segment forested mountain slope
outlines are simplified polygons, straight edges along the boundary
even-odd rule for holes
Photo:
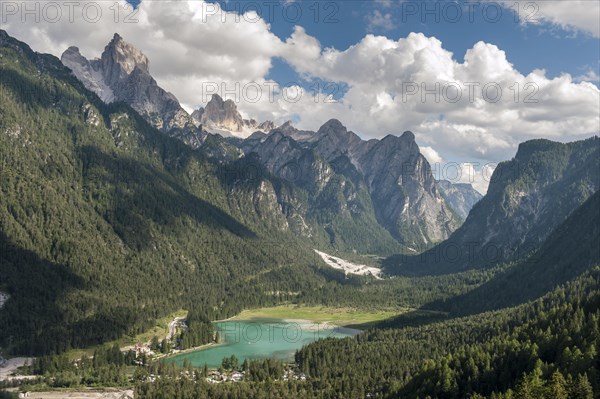
[[[0,253],[0,289],[11,297],[0,311],[0,346],[22,354],[53,352],[112,339],[126,332],[135,333],[150,325],[154,318],[180,308],[196,308],[211,318],[231,315],[246,306],[277,302],[307,287],[319,286],[327,280],[315,263],[311,245],[304,245],[290,231],[273,195],[272,183],[262,177],[240,185],[222,173],[221,164],[154,129],[125,103],[103,104],[96,95],[86,90],[55,57],[40,54],[0,31],[0,226],[2,249]],[[344,280],[342,274],[328,271],[327,278]]]
[[[596,265],[600,265],[600,192],[597,192],[578,208],[550,235],[539,249],[528,257],[510,266],[476,289],[464,295],[456,297],[442,303],[429,305],[449,311],[455,314],[469,314],[516,305],[540,297],[557,286],[569,281]]]
[[[231,394],[257,396],[270,393],[291,398],[359,398],[370,397],[397,398],[472,398],[517,399],[596,398],[600,392],[600,270],[598,252],[598,219],[600,194],[596,193],[549,236],[529,265],[518,265],[507,269],[514,287],[509,286],[503,273],[465,295],[445,301],[453,314],[503,307],[503,309],[435,322],[422,319],[419,326],[407,326],[410,320],[403,316],[382,325],[388,328],[370,330],[353,338],[321,340],[302,349],[296,355],[296,366],[309,377],[307,382],[274,382],[214,386],[182,380],[176,381],[167,379],[155,384],[140,384],[137,391],[141,398],[158,398],[166,392],[178,393],[184,398],[199,397],[224,398]],[[428,309],[436,304],[424,305]]]

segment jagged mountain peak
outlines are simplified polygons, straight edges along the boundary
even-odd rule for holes
[[[155,127],[165,132],[171,132],[188,144],[197,147],[203,142],[205,137],[199,129],[195,126],[191,117],[180,105],[176,97],[160,87],[149,71],[149,59],[143,52],[125,41],[119,34],[115,33],[113,37],[105,47],[100,59],[89,60],[82,56],[77,48],[73,46],[68,48],[62,55],[61,60],[64,65],[72,70],[73,74],[83,83],[86,88],[96,93],[104,102],[121,101],[127,103]]]
[[[88,63],[87,59],[81,55],[79,48],[75,46],[71,46],[66,50],[64,51],[61,57],[61,61],[65,64],[65,62],[75,63],[80,64],[84,64]]]
[[[306,142],[312,139],[315,133],[312,131],[306,131],[300,130],[293,126],[292,121],[287,121],[279,127],[275,127],[269,130],[271,134],[276,131],[281,133],[286,136],[288,136],[299,142]]]
[[[399,135],[389,134],[385,136],[385,137],[380,140],[383,142],[404,142],[402,143],[410,142],[408,143],[415,142],[416,144],[416,139],[414,134],[410,131],[405,131],[402,135],[398,136]]]
[[[233,132],[240,132],[244,130],[244,121],[240,113],[238,112],[236,104],[230,100],[224,101],[222,97],[217,94],[213,94],[210,101],[206,105],[201,116],[200,123],[205,126],[210,130],[221,129],[227,130]]]
[[[215,93],[213,95],[212,93],[211,99],[209,102],[209,104],[215,102],[213,103],[222,104],[224,103],[224,101],[223,99],[219,94]]]
[[[335,119],[331,119],[321,126],[318,132],[333,130],[340,130],[347,131],[346,127],[337,119],[333,118]]]
[[[71,46],[62,54],[61,59],[62,64],[71,69],[73,73],[84,85],[87,89],[97,94],[105,103],[109,103],[115,100],[115,94],[112,88],[107,83],[104,78],[102,71],[97,67],[99,66],[97,61],[90,62],[80,53],[79,48],[75,46]]]
[[[244,119],[238,110],[236,103],[230,99],[224,100],[220,95],[215,93],[203,109],[202,106],[191,115],[196,124],[202,124],[208,131],[225,136],[232,136],[247,137],[256,131],[261,131],[267,133],[274,129],[276,125],[271,121],[266,121],[259,124],[255,119]]]
[[[67,48],[63,54],[63,56],[66,54],[77,54],[81,55],[80,52],[79,48],[76,46],[71,46]]]
[[[117,33],[115,33],[112,39],[105,48],[101,58],[102,63],[105,68],[115,64],[121,67],[124,73],[130,74],[137,68],[149,74],[149,61],[146,55],[135,47],[127,42]]]
[[[419,147],[416,142],[414,134],[410,131],[406,131],[400,136],[389,134],[386,136],[377,144],[375,146],[379,151],[383,151],[390,154],[397,151],[416,153],[420,153]]]
[[[415,134],[410,131],[406,131],[399,137],[404,140],[415,141]]]
[[[348,144],[353,144],[359,141],[361,141],[360,137],[353,132],[348,130],[338,119],[331,119],[322,125],[314,136],[313,141],[318,141],[326,139],[333,141],[333,144],[339,144],[343,145]]]

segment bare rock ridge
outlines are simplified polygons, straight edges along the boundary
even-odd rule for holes
[[[276,126],[270,121],[259,123],[253,119],[243,119],[234,102],[230,100],[224,100],[218,95],[213,95],[206,107],[197,109],[190,115],[183,109],[175,96],[160,87],[150,73],[150,62],[146,55],[115,33],[112,39],[105,48],[100,59],[89,60],[82,56],[77,47],[70,47],[63,53],[61,60],[65,66],[69,67],[86,88],[96,93],[104,102],[123,101],[130,105],[154,126],[167,133],[174,129],[178,130],[176,135],[196,147],[204,141],[203,129],[210,133],[219,134],[224,137],[231,136],[246,137],[256,131],[270,132]]]
[[[378,223],[391,233],[393,237],[405,246],[414,250],[422,249],[447,238],[461,223],[442,197],[427,161],[421,154],[413,133],[405,132],[401,137],[389,135],[382,139],[365,141],[345,127],[340,121],[333,119],[324,124],[317,132],[302,132],[287,124],[273,130],[267,135],[254,135],[245,140],[242,148],[246,154],[256,152],[264,164],[275,165],[280,168],[272,171],[275,175],[285,178],[285,164],[301,165],[298,179],[303,185],[318,188],[327,182],[331,174],[310,174],[318,167],[314,162],[326,161],[333,172],[342,174],[352,181],[356,187],[365,186]],[[315,159],[311,168],[302,163],[310,158],[310,153],[316,153],[322,160]],[[323,181],[309,181],[308,175]]]
[[[186,129],[193,130],[194,126],[190,117],[180,105],[176,97],[162,89],[150,74],[149,60],[144,54],[133,46],[125,42],[120,35],[116,34],[104,49],[100,59],[88,60],[80,54],[76,47],[71,47],[64,52],[61,58],[62,63],[71,69],[77,78],[90,90],[94,92],[105,102],[122,101],[130,105],[157,128],[167,132],[173,129]]]
[[[244,119],[238,110],[235,102],[214,94],[209,102],[189,115],[181,106],[175,96],[160,87],[150,73],[150,62],[144,54],[116,33],[104,50],[100,59],[89,60],[82,56],[77,48],[71,47],[63,54],[61,60],[88,89],[96,93],[104,102],[125,101],[154,126],[194,147],[206,146],[209,154],[233,154],[237,157],[237,149],[220,137],[248,138],[238,145],[245,154],[256,152],[264,164],[280,165],[274,173],[280,177],[291,172],[282,166],[295,162],[303,168],[301,179],[293,182],[316,195],[320,195],[334,175],[342,175],[346,182],[343,187],[329,188],[345,198],[343,205],[335,204],[335,198],[324,200],[318,206],[330,209],[370,209],[379,226],[383,228],[405,247],[417,250],[426,248],[447,238],[461,224],[456,211],[451,209],[438,187],[428,163],[420,153],[414,134],[407,132],[400,136],[389,135],[380,140],[363,140],[336,119],[329,120],[316,132],[297,130],[290,121],[278,127],[271,121],[259,123],[253,119]],[[363,195],[363,190],[369,198],[357,205],[356,196]],[[208,142],[209,133],[215,134]]]
[[[62,55],[61,59],[62,63],[70,68],[78,79],[82,82],[87,89],[97,94],[105,103],[109,103],[115,101],[115,96],[112,89],[105,81],[102,71],[98,70],[93,67],[91,62],[81,55],[77,47],[71,46]]]
[[[204,108],[199,108],[192,113],[192,118],[197,126],[202,125],[207,131],[225,136],[230,136],[247,137],[257,131],[268,133],[276,127],[272,121],[266,121],[259,124],[255,119],[243,119],[242,115],[240,114],[234,101],[230,100],[224,100],[217,94],[213,94],[211,99]]]
[[[473,207],[483,196],[468,183],[453,183],[447,180],[437,181],[438,187],[442,195],[450,207],[464,220],[466,219],[470,211]]]

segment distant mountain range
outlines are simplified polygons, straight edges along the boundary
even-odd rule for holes
[[[478,196],[471,186],[443,183],[443,191],[434,179],[427,161],[420,153],[413,134],[407,131],[403,136],[388,135],[384,139],[364,141],[336,120],[327,121],[317,132],[297,130],[289,121],[278,128],[270,121],[259,123],[251,119],[243,119],[234,102],[214,94],[206,106],[187,115],[174,96],[160,88],[149,73],[149,60],[116,33],[99,60],[87,61],[74,47],[68,48],[60,59],[88,89],[93,91],[108,103],[118,100],[128,103],[155,127],[218,158],[232,160],[255,152],[261,164],[276,177],[298,186],[310,193],[308,203],[283,192],[284,186],[274,185],[278,206],[285,209],[288,222],[299,229],[298,233],[310,236],[318,235],[314,228],[300,226],[317,225],[326,231],[331,243],[345,249],[359,249],[345,240],[343,230],[352,225],[351,231],[358,231],[366,225],[382,244],[377,246],[390,248],[390,242],[397,241],[407,252],[417,252],[445,239],[459,226]],[[242,140],[232,141],[227,137],[236,137]],[[343,213],[345,221],[338,220]]]
[[[231,100],[224,100],[217,94],[213,94],[211,99],[207,104],[205,108],[200,108],[194,111],[191,116],[197,126],[202,126],[206,131],[226,137],[247,137],[255,132],[268,132],[276,127],[272,121],[266,121],[260,124],[253,119],[243,119],[237,108],[236,104]]]
[[[475,190],[471,184],[459,183],[453,183],[447,180],[441,180],[437,182],[441,194],[452,209],[464,220],[466,219],[470,211],[473,207],[483,196],[476,190]]]
[[[285,223],[282,227],[310,240],[327,243],[338,250],[381,253],[398,252],[408,256],[429,248],[433,251],[448,251],[451,246],[461,247],[461,256],[451,262],[441,261],[439,269],[459,270],[497,263],[536,249],[551,231],[598,188],[597,157],[598,138],[579,143],[560,144],[542,140],[522,143],[514,160],[499,165],[494,174],[487,194],[484,198],[470,185],[435,180],[429,164],[420,151],[411,132],[365,141],[334,118],[327,122],[316,132],[298,130],[289,121],[279,127],[270,121],[261,123],[242,117],[233,101],[213,95],[209,102],[189,115],[173,95],[160,88],[150,74],[150,60],[116,33],[104,50],[100,59],[90,61],[81,56],[74,46],[66,50],[61,60],[85,86],[108,104],[118,101],[126,102],[154,127],[194,148],[200,149],[212,159],[229,167],[261,170],[260,179],[250,179],[242,173],[227,177],[228,184],[245,187],[253,193],[246,201],[254,206],[253,213],[260,216],[264,205]],[[399,268],[392,266],[387,270],[420,270],[413,260],[406,262],[390,260],[389,264],[407,263]],[[502,254],[484,254],[497,244],[502,245]],[[465,247],[477,247],[475,255],[467,257]]]

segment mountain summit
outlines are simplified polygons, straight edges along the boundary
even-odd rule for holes
[[[338,199],[346,197],[345,202],[350,203],[361,195],[365,195],[365,209],[372,213],[373,219],[395,239],[410,251],[421,250],[446,239],[460,225],[460,221],[440,193],[428,162],[421,154],[412,132],[405,132],[401,136],[389,135],[380,140],[362,140],[357,134],[347,129],[338,119],[331,119],[321,126],[316,133],[298,131],[288,124],[273,130],[267,137],[251,136],[241,147],[246,154],[256,153],[265,165],[283,166],[274,172],[275,176],[284,177],[286,165],[296,165],[299,169],[296,183],[322,191],[332,178],[332,173],[343,175],[348,181],[333,197]],[[349,190],[350,182],[356,191]]]
[[[176,130],[184,142],[196,146],[203,140],[201,132],[197,129],[188,113],[183,109],[174,95],[161,88],[150,74],[149,61],[145,54],[124,40],[119,34],[115,33],[112,39],[105,48],[100,59],[89,60],[82,56],[77,47],[69,47],[61,56],[62,63],[72,70],[73,74],[83,83],[86,88],[94,92],[105,102],[122,101],[127,103],[155,127],[165,132]]]
[[[200,108],[192,113],[192,117],[196,125],[200,125],[209,132],[220,134],[223,136],[232,136],[247,137],[258,130],[267,133],[276,127],[272,121],[266,121],[260,124],[255,119],[243,119],[237,108],[235,102],[229,99],[225,100],[217,94],[213,94],[211,99],[204,108]]]

